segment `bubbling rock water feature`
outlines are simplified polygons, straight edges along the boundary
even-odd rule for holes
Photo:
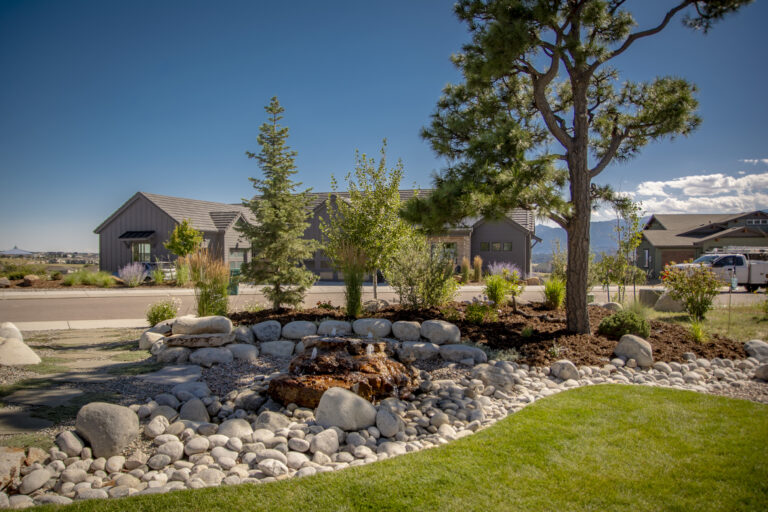
[[[268,393],[272,399],[285,404],[294,403],[301,407],[316,408],[325,390],[333,387],[339,387],[347,389],[368,400],[381,399],[389,397],[405,398],[419,385],[418,371],[406,366],[392,358],[393,350],[387,342],[367,339],[332,337],[308,337],[304,339],[304,351],[291,361],[288,374],[275,378],[270,382]]]

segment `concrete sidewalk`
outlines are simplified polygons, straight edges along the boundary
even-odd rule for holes
[[[72,320],[50,321],[26,322],[14,322],[14,325],[21,331],[69,330],[74,329],[120,328],[148,328],[149,324],[144,317],[139,319],[113,319],[91,320]]]

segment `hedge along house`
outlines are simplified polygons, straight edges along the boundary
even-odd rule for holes
[[[540,240],[535,234],[535,217],[531,211],[520,209],[515,209],[502,219],[494,220],[479,217],[462,219],[457,225],[447,227],[443,234],[428,237],[431,243],[438,244],[453,257],[454,265],[458,266],[465,257],[471,262],[476,255],[482,257],[484,267],[493,262],[505,262],[517,266],[526,277],[531,274],[531,252],[532,244]],[[312,211],[309,228],[305,232],[305,238],[315,239],[322,242],[321,219],[328,222],[328,197],[332,199],[331,208],[335,200],[344,200],[349,198],[348,192],[335,192],[331,193],[311,193],[310,207]],[[306,262],[306,266],[324,280],[338,280],[342,278],[341,272],[334,269],[329,258],[321,250],[316,252],[313,259]],[[417,193],[427,195],[431,190],[401,190],[400,195],[403,202],[413,197]]]
[[[250,257],[250,244],[234,228],[240,222],[252,222],[253,218],[249,209],[241,204],[229,204],[166,196],[141,192],[137,192],[93,231],[99,236],[100,269],[114,273],[127,264],[134,262],[173,261],[176,257],[163,246],[175,228],[185,219],[189,219],[191,226],[203,233],[203,245],[216,257],[222,259],[232,269],[236,269]]]
[[[667,264],[694,259],[713,249],[734,246],[768,247],[768,214],[762,211],[758,211],[729,214],[663,214],[653,215],[648,221],[642,231],[642,239],[637,251],[637,265],[648,272],[650,278],[657,278]]]

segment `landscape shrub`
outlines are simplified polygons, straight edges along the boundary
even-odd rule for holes
[[[470,279],[470,263],[468,257],[463,257],[461,263],[460,267],[461,277],[462,283],[468,283]]]
[[[115,282],[113,278],[109,273],[101,271],[97,272],[92,272],[85,270],[79,270],[77,272],[64,276],[62,280],[62,285],[66,286],[89,285],[107,288],[112,286]]]
[[[194,287],[198,316],[226,315],[228,310],[228,298],[229,270],[223,261],[213,257],[205,250],[199,250],[183,258],[183,263],[189,267],[191,281]]]
[[[454,297],[459,286],[453,276],[453,261],[444,251],[431,249],[424,236],[414,233],[405,239],[390,257],[386,265],[384,273],[387,280],[399,296],[402,307],[409,309],[416,309],[424,307],[438,307],[447,303]]]
[[[683,268],[667,267],[662,273],[661,278],[671,297],[682,302],[685,309],[694,320],[701,320],[712,307],[714,299],[719,293],[719,289],[724,284],[710,268],[702,266],[694,266]]]
[[[512,263],[506,262],[491,262],[487,267],[488,274],[493,275],[512,275],[516,273],[520,277],[522,274],[518,266]]]
[[[521,331],[521,337],[526,338],[527,338],[531,337],[534,333],[534,332],[533,328],[529,327],[524,327]]]
[[[152,281],[156,284],[162,284],[164,281],[165,277],[163,272],[161,268],[156,268],[151,271],[151,277]]]
[[[473,324],[479,325],[488,322],[494,322],[498,320],[498,314],[494,305],[478,301],[467,305],[465,312],[465,320]]]
[[[545,305],[548,309],[555,310],[560,309],[564,304],[566,292],[566,284],[563,279],[556,277],[551,277],[545,281],[544,286]]]
[[[480,282],[482,279],[482,266],[483,262],[482,258],[477,254],[473,259],[472,265],[473,267],[473,282]]]
[[[709,338],[708,334],[705,329],[702,321],[698,320],[691,320],[689,327],[689,333],[694,341],[698,343],[705,343]]]
[[[171,319],[176,317],[180,308],[181,303],[179,299],[175,298],[169,298],[153,303],[147,308],[146,315],[147,320],[150,326],[156,326],[160,321]]]
[[[130,287],[134,287],[138,286],[144,282],[148,275],[142,263],[138,262],[134,262],[129,264],[128,264],[118,270],[118,277],[125,282],[126,285]]]
[[[11,260],[2,264],[2,271],[0,272],[0,276],[6,277],[10,280],[18,280],[23,279],[25,275],[37,275],[42,277],[47,275],[46,266],[45,264],[26,263],[16,263],[20,260]]]
[[[62,272],[58,271],[55,271],[50,274],[51,280],[57,281],[61,280],[63,276]]]
[[[181,258],[176,262],[175,268],[176,270],[176,286],[186,286],[190,281],[190,272],[189,265],[183,262]]]
[[[626,334],[631,334],[646,338],[650,335],[650,326],[648,321],[642,318],[633,311],[623,310],[617,312],[610,316],[603,319],[598,326],[598,333],[613,338],[617,339]]]
[[[507,296],[511,291],[512,285],[503,275],[491,275],[485,278],[485,285],[484,292],[488,299],[496,305],[501,306],[505,304],[507,300]]]

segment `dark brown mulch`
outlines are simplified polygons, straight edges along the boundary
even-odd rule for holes
[[[463,337],[475,343],[485,344],[494,349],[513,349],[520,355],[519,362],[537,366],[548,365],[559,359],[568,359],[578,365],[601,365],[611,360],[617,341],[596,333],[600,321],[612,313],[601,307],[590,307],[589,312],[592,335],[574,335],[566,332],[565,314],[561,311],[555,312],[547,310],[540,304],[523,305],[515,312],[509,307],[500,310],[499,320],[478,325],[467,322],[464,318],[465,303],[452,303],[443,308],[412,311],[393,306],[365,316],[385,318],[391,321],[406,320],[424,321],[431,319],[443,319],[458,325]],[[715,358],[742,359],[747,357],[742,344],[729,338],[713,334],[709,343],[701,344],[693,340],[685,327],[667,322],[651,321],[651,334],[648,340],[653,348],[654,360],[684,362],[683,353],[690,352],[707,359]],[[285,323],[295,320],[347,319],[341,309],[312,308],[298,311],[292,310],[265,310],[254,313],[242,312],[229,315],[236,324],[251,324],[273,319]],[[521,335],[526,328],[532,332],[527,336]]]

